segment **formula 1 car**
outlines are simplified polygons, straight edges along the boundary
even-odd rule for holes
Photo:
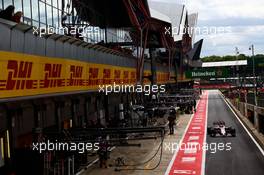
[[[236,136],[236,132],[235,128],[230,127],[226,127],[225,122],[223,121],[218,121],[213,123],[213,127],[208,127],[207,130],[208,135],[210,135],[212,137],[218,136],[216,135],[227,137],[225,136],[230,136],[234,137]]]

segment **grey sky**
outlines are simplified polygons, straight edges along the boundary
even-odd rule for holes
[[[189,14],[195,12],[199,12],[198,23],[198,27],[223,26],[230,27],[231,31],[225,34],[220,34],[202,35],[196,36],[196,40],[203,38],[204,40],[204,44],[202,52],[202,56],[213,55],[235,55],[235,47],[238,47],[240,52],[250,56],[251,53],[248,48],[251,44],[255,45],[256,54],[264,54],[264,9],[263,11],[264,4],[264,0],[151,0],[156,1],[172,3],[184,3],[187,7]]]

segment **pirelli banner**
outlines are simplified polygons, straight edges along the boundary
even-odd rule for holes
[[[95,90],[99,89],[99,85],[104,85],[116,83],[117,84],[136,84],[136,69],[134,68],[113,66],[109,65],[97,64],[67,59],[52,58],[7,52],[0,51],[0,98],[5,98],[38,95],[54,93],[59,93],[75,91]],[[158,72],[157,75],[158,83],[164,83],[169,81],[168,72]],[[144,75],[150,75],[150,71],[145,71]],[[146,84],[151,83],[146,80],[143,82]]]

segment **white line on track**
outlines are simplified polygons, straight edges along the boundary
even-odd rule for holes
[[[261,153],[263,157],[264,156],[264,152],[260,145],[258,143],[248,130],[246,127],[237,115],[229,104],[226,100],[221,92],[219,92],[220,95],[224,101],[230,109],[240,123],[244,129],[253,141]]]
[[[204,141],[206,144],[207,136],[207,126],[208,112],[209,96],[209,91],[207,91],[207,102],[206,109],[205,122],[205,126],[204,137]],[[201,175],[205,175],[205,169],[206,153],[206,149],[203,149],[202,163],[201,168]]]

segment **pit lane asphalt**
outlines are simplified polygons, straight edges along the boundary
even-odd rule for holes
[[[207,126],[210,127],[214,121],[221,120],[225,121],[227,126],[231,126],[235,128],[237,133],[236,137],[217,137],[213,138],[207,135],[207,144],[218,143],[223,143],[225,144],[229,142],[231,143],[231,151],[217,151],[216,153],[212,153],[211,154],[212,150],[206,152],[205,170],[205,175],[264,175],[264,157],[250,137],[246,132],[240,123],[236,118],[225,102],[222,98],[220,92],[216,91],[209,91],[208,112]]]

